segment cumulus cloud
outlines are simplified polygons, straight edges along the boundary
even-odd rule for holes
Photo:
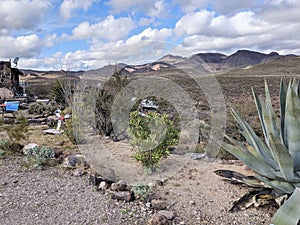
[[[238,12],[231,14],[219,14],[214,11],[202,10],[188,13],[178,20],[173,31],[183,40],[181,47],[185,47],[194,52],[201,51],[225,51],[229,54],[233,49],[246,48],[260,50],[268,50],[272,49],[281,52],[288,52],[288,50],[300,53],[300,36],[299,32],[300,26],[298,13],[300,9],[300,2],[294,0],[284,1],[267,0],[259,10],[251,11],[250,10]]]
[[[123,17],[116,19],[115,20],[114,16],[110,15],[100,22],[95,24],[91,24],[88,22],[83,22],[78,25],[72,32],[72,38],[77,39],[89,39],[94,38],[99,39],[103,39],[111,41],[115,41],[124,38],[126,38],[131,29],[132,29],[136,26],[135,25],[131,18]]]
[[[157,1],[149,0],[121,0],[123,1],[117,0],[108,0],[107,5],[111,6],[113,14],[114,13],[127,12],[131,12],[140,11],[151,17],[158,17],[158,18],[164,13],[166,13],[165,9],[167,4],[166,1],[162,0],[155,0]]]
[[[203,0],[199,1],[189,0],[174,0],[174,2],[178,4],[185,13],[188,13],[200,10],[205,8],[209,8],[209,9],[218,13],[219,14],[232,14],[237,12],[241,10],[250,10],[255,8],[261,4],[261,0],[250,0],[236,1],[232,0],[224,2],[224,0]]]
[[[202,10],[197,12],[184,15],[176,24],[175,28],[175,32],[179,35],[192,35],[200,33],[204,31],[211,22],[214,17],[214,12],[210,12],[206,10]]]
[[[73,12],[79,9],[85,10],[85,11],[89,9],[93,4],[94,3],[99,1],[97,0],[84,0],[86,1],[78,0],[64,0],[60,6],[59,10],[61,17],[65,20],[69,19],[71,17],[72,13]]]
[[[221,36],[230,37],[235,36],[250,35],[268,32],[277,27],[277,24],[270,24],[269,22],[261,20],[257,18],[254,12],[248,11],[240,12],[230,16],[221,15],[217,16],[212,12],[206,10],[202,10],[197,12],[187,14],[180,19],[176,24],[175,29],[175,33],[179,35],[193,35],[197,34],[213,36]]]
[[[65,0],[58,6],[60,15],[65,19],[69,19],[68,23],[64,23],[59,29],[60,34],[50,33],[38,33],[31,35],[35,26],[42,20],[49,9],[57,9],[51,6],[50,1],[42,0],[5,0],[0,2],[0,57],[11,58],[17,56],[32,58],[27,60],[23,58],[22,63],[33,66],[39,64],[51,68],[62,60],[77,68],[83,65],[93,68],[99,67],[108,62],[112,64],[119,62],[132,63],[144,62],[151,59],[155,60],[167,53],[167,50],[173,48],[172,42],[179,43],[178,47],[181,51],[190,53],[219,51],[230,54],[238,49],[249,49],[268,52],[275,51],[284,54],[289,53],[300,54],[300,24],[299,20],[300,2],[296,0],[262,0],[227,1],[225,5],[223,0],[174,0],[170,1],[164,0],[118,0],[96,1],[109,5],[111,10],[101,18],[96,18],[95,14],[91,15],[96,22],[90,22],[82,20],[78,22],[79,18],[72,20],[73,14],[79,11],[93,13],[93,10],[89,11],[96,0],[81,1],[77,0]],[[55,44],[60,41],[67,41],[69,52],[59,52],[41,60],[37,56],[41,50],[48,47],[55,48]],[[174,9],[178,17],[169,18],[167,14]],[[181,7],[181,12],[176,8],[171,8],[176,4]],[[68,30],[62,29],[71,24],[72,28]],[[19,29],[18,33],[13,33],[12,29]],[[70,45],[74,44],[74,49],[70,51]],[[12,10],[19,13],[11,13]],[[76,46],[78,39],[80,44]]]
[[[160,29],[153,29],[149,27],[150,28],[147,28],[140,33],[136,35],[134,35],[127,39],[126,43],[128,44],[137,43],[143,41],[165,41],[169,39],[172,35],[173,33],[171,29],[167,29],[165,28],[158,30]]]
[[[2,0],[0,3],[0,29],[30,29],[37,25],[44,17],[45,13],[51,8],[51,2],[44,0],[33,0],[35,1],[27,0],[20,1],[16,0]]]
[[[0,49],[1,49],[0,53],[0,57],[6,58],[10,58],[18,56],[21,57],[31,57],[40,50],[43,44],[39,37],[37,35],[33,34],[34,35],[23,36],[19,36],[15,38],[8,36],[0,36]]]

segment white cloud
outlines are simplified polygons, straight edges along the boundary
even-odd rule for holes
[[[161,14],[165,11],[166,7],[166,2],[165,4],[164,0],[159,0],[154,3],[153,7],[150,7],[147,14],[152,17],[157,17],[159,18]]]
[[[271,0],[266,0],[266,2],[262,8],[262,9],[256,16],[261,17],[265,20],[269,21],[273,23],[283,24],[298,23],[299,21],[300,1],[292,0],[284,0],[286,1],[278,0],[277,1]]]
[[[149,18],[142,17],[142,19],[141,17],[138,23],[139,26],[146,26],[150,25],[153,21],[153,19],[149,19]]]
[[[157,1],[149,0],[121,0],[123,1],[117,0],[108,0],[107,5],[111,6],[112,10],[113,13],[128,12],[133,12],[138,11],[143,12],[148,16],[160,18],[159,17],[166,13],[166,5],[167,5],[166,1],[162,0],[155,0]]]
[[[191,35],[198,34],[202,32],[204,32],[207,27],[211,22],[214,17],[214,13],[206,10],[202,10],[194,13],[187,14],[180,19],[176,24],[175,28],[175,32],[179,35]]]
[[[19,36],[16,38],[11,37],[7,36],[0,36],[0,49],[1,49],[0,53],[0,57],[6,58],[10,58],[18,56],[21,57],[31,57],[40,50],[43,44],[39,37],[37,35],[33,34],[34,35],[23,36]]]
[[[59,11],[61,16],[64,20],[65,20],[69,19],[72,15],[73,11],[75,11],[79,9],[83,9],[85,11],[89,9],[93,4],[94,3],[99,1],[97,0],[84,0],[86,1],[78,0],[64,0],[62,4],[61,3]]]
[[[158,30],[160,29],[153,29],[149,27],[150,28],[147,28],[140,33],[136,35],[134,35],[127,39],[126,43],[129,44],[137,43],[143,41],[165,41],[169,39],[172,35],[173,33],[171,29],[167,29],[165,28]]]
[[[178,4],[184,12],[189,13],[203,9],[207,9],[208,8],[213,11],[217,12],[219,14],[232,14],[237,12],[241,10],[249,10],[253,9],[258,6],[261,2],[260,0],[245,0],[241,1],[231,0],[224,2],[224,0],[197,0],[199,1],[191,0],[174,0],[174,2]]]
[[[109,40],[110,41],[114,41],[119,40],[123,38],[126,38],[131,29],[132,29],[136,26],[135,25],[131,18],[123,17],[116,19],[111,15],[107,17],[104,20],[99,23],[91,25],[89,22],[83,22],[76,27],[72,32],[73,33],[72,38],[77,39],[90,39],[92,38]]]
[[[2,0],[0,3],[0,29],[9,29],[7,30],[14,29],[30,29],[37,25],[43,19],[45,14],[51,7],[50,1],[40,0],[32,0],[34,1],[26,0],[21,1],[15,0]]]

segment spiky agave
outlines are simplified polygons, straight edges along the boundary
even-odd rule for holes
[[[233,109],[233,115],[240,127],[242,133],[249,145],[244,144],[235,140],[230,137],[226,136],[230,143],[223,143],[223,148],[245,163],[249,167],[257,173],[256,177],[258,181],[252,180],[244,180],[250,186],[262,186],[272,188],[279,196],[287,194],[291,197],[281,206],[272,219],[272,223],[276,225],[287,224],[292,225],[297,224],[300,218],[300,107],[299,84],[294,78],[286,88],[283,81],[281,81],[280,92],[280,118],[278,118],[273,108],[267,82],[265,82],[265,101],[259,98],[252,88],[252,90],[255,102],[262,128],[264,140],[260,139],[249,124]]]

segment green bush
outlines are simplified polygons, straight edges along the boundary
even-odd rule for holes
[[[48,115],[53,114],[53,113],[56,109],[57,108],[56,105],[50,104],[48,104],[46,105],[39,102],[36,103],[30,106],[29,110],[28,111],[29,114],[40,115]]]
[[[45,146],[39,147],[38,146],[27,150],[26,155],[28,162],[32,163],[34,168],[37,169],[42,169],[48,162],[48,161],[54,157],[54,152],[52,148],[48,147],[43,147]]]
[[[179,130],[175,129],[173,122],[168,118],[167,114],[160,115],[159,113],[154,112],[150,112],[145,116],[140,115],[139,111],[134,111],[130,113],[130,118],[128,132],[130,139],[130,144],[137,150],[133,157],[136,161],[140,162],[145,169],[150,173],[154,171],[158,166],[162,159],[167,157],[170,153],[171,148],[172,148],[178,143],[179,137]]]
[[[132,190],[136,199],[141,199],[139,200],[145,201],[147,200],[152,190],[152,188],[148,185],[139,184],[135,184],[131,186],[131,192]]]
[[[17,114],[16,116],[16,120],[15,124],[4,128],[8,137],[7,139],[2,139],[0,142],[0,149],[4,150],[7,153],[13,153],[17,152],[21,150],[22,146],[20,143],[21,140],[23,140],[27,139],[28,126],[28,122],[26,118],[22,115],[21,114]]]

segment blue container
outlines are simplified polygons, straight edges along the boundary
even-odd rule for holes
[[[5,106],[6,110],[7,111],[18,111],[19,106],[19,102],[5,102],[6,108]]]

